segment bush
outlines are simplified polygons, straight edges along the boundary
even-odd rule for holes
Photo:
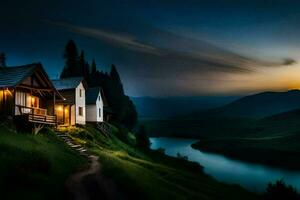
[[[137,145],[139,148],[148,149],[150,148],[150,141],[145,129],[145,128],[142,124],[139,128],[138,132],[136,134],[136,141]]]
[[[177,153],[177,158],[180,159],[184,160],[188,160],[188,156],[181,155],[180,153]]]
[[[269,183],[265,193],[263,199],[268,200],[300,200],[300,196],[297,192],[295,188],[289,185],[285,184],[283,180],[280,180],[275,183]]]

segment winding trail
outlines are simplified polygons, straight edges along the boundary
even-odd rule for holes
[[[98,160],[98,156],[90,155],[88,157],[89,161],[89,165],[88,167],[77,172],[72,175],[67,179],[66,184],[66,188],[69,194],[69,199],[80,200],[92,200],[96,199],[111,200],[117,199],[116,196],[117,194],[115,185],[112,180],[104,177],[101,172],[101,166]]]

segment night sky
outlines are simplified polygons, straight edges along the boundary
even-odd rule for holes
[[[285,0],[279,1],[255,0],[227,1],[221,0],[177,1],[173,0],[157,1],[111,1],[89,0],[82,1],[76,0],[71,1],[63,0],[22,0],[14,1],[0,1],[0,50],[6,53],[8,65],[20,65],[35,62],[42,62],[51,78],[57,78],[64,65],[63,54],[64,46],[69,39],[75,40],[80,50],[84,49],[89,61],[95,58],[98,65],[98,69],[108,71],[112,62],[116,65],[120,73],[127,94],[133,96],[186,96],[209,95],[242,95],[267,90],[283,90],[300,88],[300,28],[300,1]]]

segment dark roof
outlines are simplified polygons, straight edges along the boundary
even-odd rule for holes
[[[10,67],[0,68],[0,88],[9,87],[14,87],[21,83],[24,79],[31,75],[35,70],[36,68],[41,67],[41,64],[39,63],[32,63],[34,64],[22,65],[24,66]]]
[[[52,82],[57,90],[62,90],[75,89],[80,83],[80,82],[84,81],[83,77],[75,77],[71,78],[67,78],[55,80],[52,80]],[[85,83],[84,86],[85,88]]]
[[[2,88],[15,87],[22,83],[25,79],[33,74],[37,71],[38,71],[43,74],[46,81],[51,88],[53,88],[56,94],[59,98],[59,99],[63,99],[63,97],[56,89],[53,85],[43,67],[41,63],[31,63],[33,64],[21,65],[23,66],[5,67],[1,67],[0,70],[0,88]]]
[[[95,87],[91,88],[90,87],[87,91],[86,89],[86,104],[95,104],[95,102],[96,102],[100,92],[101,92],[101,88],[99,87]]]

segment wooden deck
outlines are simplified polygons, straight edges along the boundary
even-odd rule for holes
[[[29,107],[18,105],[16,105],[16,109],[19,113],[19,115],[24,115],[28,116],[28,121],[34,123],[42,124],[55,125],[57,124],[57,119],[56,115],[48,115],[46,109],[39,108]]]

